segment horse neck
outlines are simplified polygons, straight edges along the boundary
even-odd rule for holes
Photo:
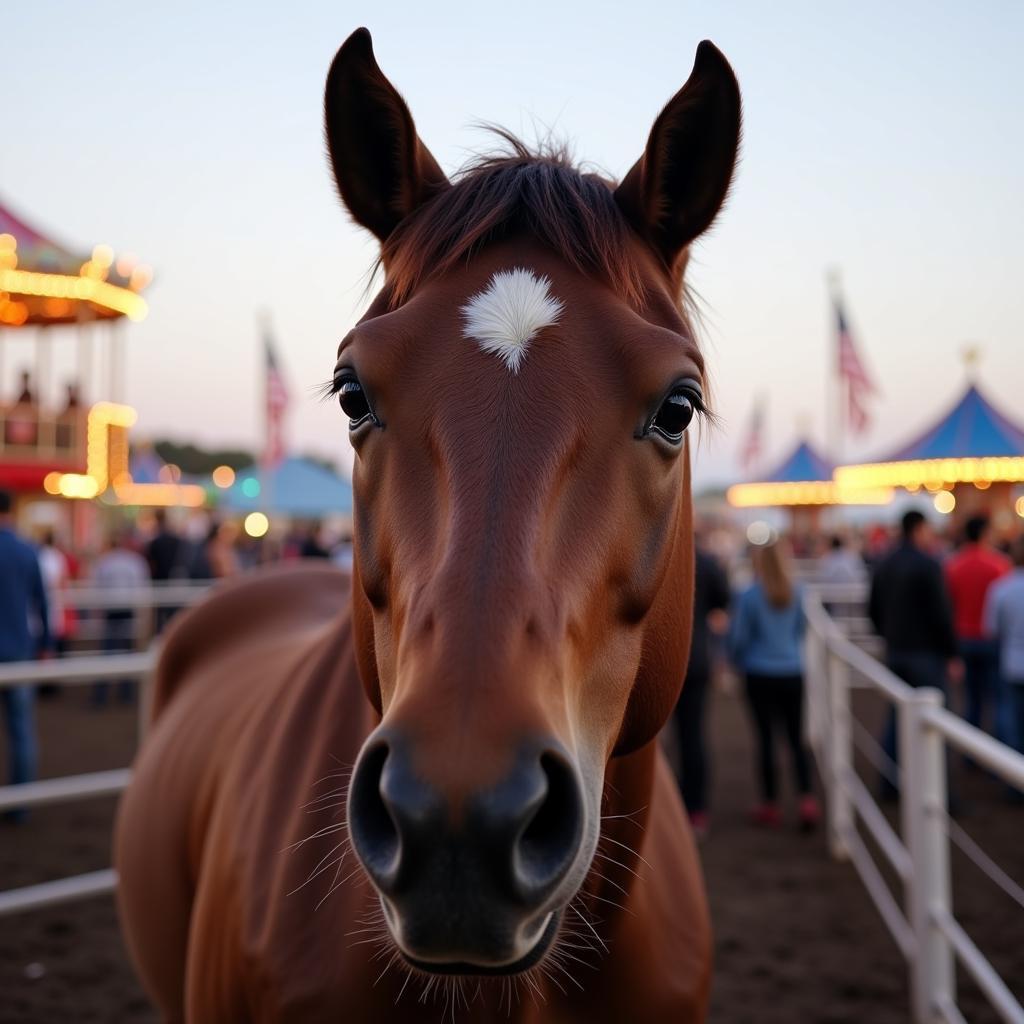
[[[610,925],[622,912],[627,912],[629,896],[641,872],[643,860],[642,850],[652,809],[658,742],[656,738],[633,753],[612,758],[606,770],[602,802],[601,836],[591,872],[584,887],[584,898],[592,901],[597,918]]]

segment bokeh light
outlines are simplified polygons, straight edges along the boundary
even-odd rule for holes
[[[241,486],[242,493],[247,497],[251,498],[255,498],[259,496],[261,491],[259,480],[254,477],[248,477],[242,481]]]
[[[234,483],[236,475],[232,467],[225,465],[220,465],[215,468],[212,473],[212,481],[218,488],[225,489],[229,487]]]
[[[268,532],[270,523],[268,518],[263,512],[253,512],[246,516],[244,523],[244,529],[247,535],[254,538],[259,538],[263,536]]]
[[[935,495],[933,501],[934,506],[937,511],[942,514],[947,514],[953,511],[956,505],[956,499],[953,493],[947,490],[939,490]]]

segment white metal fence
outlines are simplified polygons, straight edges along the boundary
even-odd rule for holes
[[[112,611],[129,611],[131,615],[118,621],[116,628],[119,637],[129,637],[133,648],[141,650],[148,646],[158,630],[174,611],[194,604],[209,589],[210,581],[173,580],[152,582],[142,586],[114,588],[97,586],[87,581],[72,583],[60,589],[58,596],[61,607],[74,610],[75,618],[71,631],[63,638],[69,654],[83,655],[102,652],[107,628],[106,613]]]
[[[0,664],[0,689],[29,684],[57,683],[63,686],[85,686],[97,681],[138,680],[140,724],[147,713],[149,694],[148,677],[155,663],[155,651],[64,659],[50,661]],[[130,779],[130,770],[125,768],[49,779],[26,784],[0,786],[0,812],[49,804],[76,802],[80,800],[120,794]],[[116,875],[112,868],[0,892],[0,916],[112,892],[116,886]]]
[[[849,638],[825,610],[822,591],[811,589],[806,597],[808,730],[826,788],[828,837],[833,856],[851,861],[908,964],[913,1016],[917,1024],[936,1021],[964,1022],[956,997],[956,963],[970,975],[1003,1021],[1024,1024],[1024,1008],[954,916],[951,894],[950,847],[953,842],[1024,908],[1024,892],[982,852],[948,814],[946,757],[949,746],[965,754],[1009,784],[1024,790],[1024,757],[946,710],[940,689],[910,687]],[[899,765],[893,764],[851,713],[851,692],[858,687],[870,688],[896,710],[898,729]],[[897,785],[900,803],[899,828],[893,827],[854,768],[855,746]],[[902,893],[894,894],[864,839],[863,827],[900,881]],[[849,600],[852,594],[825,593],[826,600]]]

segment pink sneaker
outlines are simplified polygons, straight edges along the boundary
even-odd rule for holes
[[[812,795],[808,794],[800,798],[799,805],[799,819],[801,828],[805,831],[813,831],[819,824],[821,817],[821,811],[820,806],[816,798]]]
[[[708,812],[703,811],[696,811],[689,815],[693,834],[698,842],[704,841],[708,836],[710,824]]]
[[[768,802],[761,804],[754,808],[751,814],[752,821],[758,825],[773,828],[777,828],[781,823],[781,816],[779,808],[777,804]]]

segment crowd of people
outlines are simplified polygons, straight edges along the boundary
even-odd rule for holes
[[[902,517],[895,539],[874,528],[860,550],[844,536],[833,536],[817,558],[812,579],[826,585],[867,584],[867,609],[873,627],[884,642],[886,665],[912,687],[935,687],[971,723],[1024,753],[1024,535],[1001,550],[994,545],[989,520],[981,515],[967,520],[958,539],[940,537],[923,513],[912,509]],[[788,541],[773,534],[750,548],[751,584],[736,593],[731,592],[724,565],[709,553],[698,530],[693,652],[674,718],[679,744],[679,782],[683,798],[698,838],[709,828],[708,768],[704,730],[705,708],[716,664],[729,668],[741,679],[757,750],[755,770],[760,799],[750,814],[757,824],[774,827],[782,823],[775,742],[782,739],[790,753],[799,827],[812,830],[821,814],[812,792],[810,755],[803,738],[804,674],[803,638],[805,626],[801,584],[793,578]],[[891,710],[880,743],[891,765],[898,764],[896,713]],[[894,771],[881,778],[881,797],[895,796]]]

